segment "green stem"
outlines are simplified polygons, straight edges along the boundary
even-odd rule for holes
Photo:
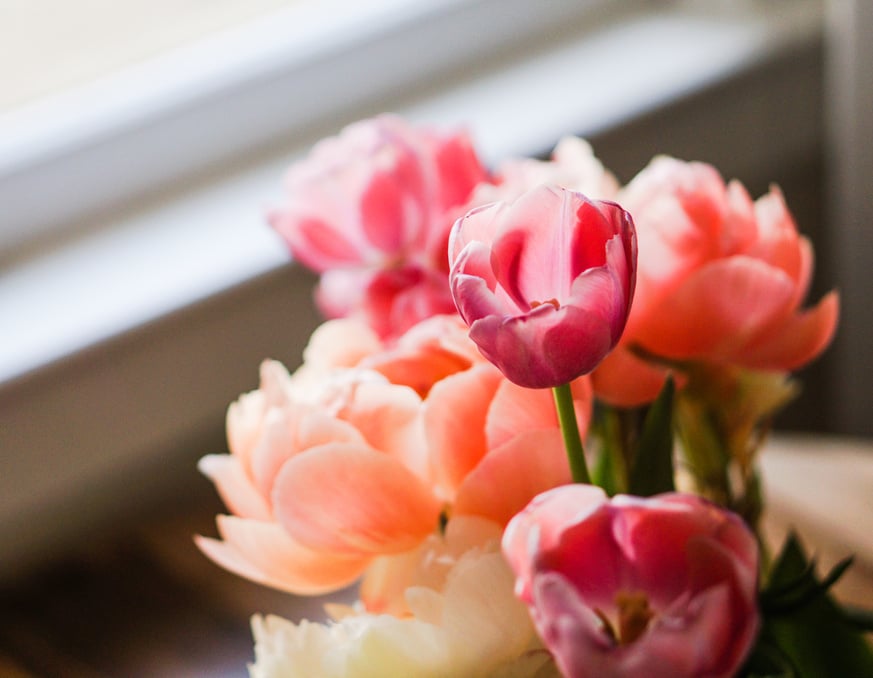
[[[574,482],[587,483],[591,482],[585,459],[584,452],[575,412],[571,389],[569,383],[553,387],[554,400],[572,475]]]

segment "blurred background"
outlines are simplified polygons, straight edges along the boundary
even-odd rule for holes
[[[873,4],[863,0],[543,0],[373,0],[367,3],[307,0],[77,0],[0,0],[0,545],[0,579],[16,580],[57,555],[138,521],[185,515],[182,507],[217,507],[212,487],[194,468],[202,454],[225,451],[223,414],[231,400],[256,386],[258,363],[269,356],[296,367],[308,336],[319,321],[311,303],[312,276],[294,266],[263,220],[264,211],[281,200],[281,173],[315,141],[354,120],[389,110],[442,126],[465,125],[489,163],[517,155],[547,155],[561,135],[586,137],[603,163],[626,182],[657,153],[709,162],[759,196],[774,182],[782,188],[801,228],[816,243],[817,267],[810,303],[835,286],[841,290],[843,314],[837,339],[826,356],[800,375],[805,390],[778,423],[779,429],[862,438],[873,435],[873,307],[866,292],[871,288],[873,149],[873,57]],[[185,568],[213,567],[194,552]],[[181,519],[181,544],[190,545],[190,524]],[[245,588],[239,600],[261,595]],[[13,595],[5,604],[27,605]]]

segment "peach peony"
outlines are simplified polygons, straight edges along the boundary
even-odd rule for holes
[[[539,492],[569,481],[570,475],[550,393],[517,388],[480,357],[457,316],[434,316],[415,327],[390,345],[382,344],[366,326],[352,319],[329,321],[315,332],[305,353],[305,364],[292,376],[276,361],[262,364],[260,389],[242,396],[228,411],[229,455],[210,455],[201,460],[200,469],[211,478],[233,515],[217,518],[221,540],[198,537],[198,546],[217,563],[245,577],[292,592],[310,594],[336,589],[357,579],[380,557],[410,552],[437,530],[442,515],[477,515],[503,524]],[[590,418],[591,390],[587,378],[572,384],[578,414],[584,428]],[[372,585],[364,598],[371,609],[388,609],[393,603],[389,594]]]
[[[200,469],[213,480],[233,516],[219,516],[218,525],[223,541],[199,538],[197,543],[208,556],[231,571],[277,588],[307,594],[336,589],[356,579],[376,555],[402,552],[414,547],[437,527],[442,504],[422,475],[425,449],[418,422],[420,398],[408,388],[391,384],[374,372],[342,373],[322,380],[322,393],[301,395],[280,363],[265,362],[261,371],[261,388],[240,398],[228,411],[228,437],[231,455],[210,455],[201,460]]]

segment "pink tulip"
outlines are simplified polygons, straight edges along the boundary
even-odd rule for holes
[[[621,495],[609,500],[598,487],[575,484],[544,492],[510,522],[503,536],[503,551],[516,575],[516,594],[529,605],[536,627],[566,678],[641,676],[649,678],[726,677],[734,675],[753,644],[760,624],[756,605],[758,554],[754,536],[738,517],[696,496],[672,493],[645,499]]]
[[[421,319],[454,310],[446,279],[445,247],[456,212],[466,202],[475,186],[488,177],[465,134],[442,134],[426,128],[413,128],[397,117],[385,115],[348,126],[338,137],[321,140],[306,159],[290,168],[286,178],[287,204],[269,215],[269,220],[300,262],[323,275],[315,297],[327,317],[360,316],[382,337],[398,335]]]
[[[636,264],[636,241],[631,216],[615,203],[588,200],[584,195],[563,189],[543,186],[527,192],[512,204],[498,203],[473,210],[457,221],[452,231],[449,247],[451,288],[459,313],[470,328],[470,336],[482,353],[514,383],[531,389],[562,385],[592,370],[615,345],[623,330],[633,295]]]

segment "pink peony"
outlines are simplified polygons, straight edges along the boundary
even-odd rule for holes
[[[414,128],[397,117],[385,115],[348,126],[339,136],[320,141],[305,160],[291,167],[286,177],[287,204],[269,215],[269,222],[287,242],[295,258],[322,275],[316,297],[320,308],[328,317],[361,316],[382,337],[398,335],[418,321],[435,314],[454,311],[448,287],[445,251],[449,231],[457,209],[466,202],[475,186],[488,177],[465,134],[441,134],[427,128]]]
[[[727,677],[734,675],[752,646],[760,624],[756,605],[758,556],[756,539],[740,518],[696,496],[671,493],[646,499],[621,495],[609,500],[600,488],[587,485],[568,485],[543,493],[509,523],[503,537],[503,551],[516,575],[516,594],[529,605],[537,629],[566,678],[644,676],[648,678]]]
[[[495,172],[494,183],[483,183],[476,188],[468,204],[470,208],[498,201],[512,202],[529,190],[543,184],[557,186],[600,200],[615,200],[619,190],[619,183],[595,156],[591,147],[586,141],[577,137],[564,137],[555,147],[551,158],[545,161],[529,158],[512,158],[501,164]]]
[[[619,200],[634,216],[640,246],[636,295],[619,350],[605,360],[594,377],[598,395],[615,404],[634,405],[657,395],[658,376],[627,350],[635,347],[656,357],[672,361],[704,361],[754,369],[783,371],[798,368],[817,356],[831,340],[838,317],[838,296],[832,291],[810,310],[800,310],[809,287],[814,260],[810,242],[799,234],[778,188],[753,203],[743,186],[735,181],[726,184],[713,166],[658,157],[619,194]]]
[[[623,330],[633,294],[636,264],[636,243],[633,223],[628,213],[614,203],[589,200],[581,194],[562,189],[542,186],[524,194],[512,204],[498,203],[473,210],[454,224],[449,245],[451,290],[461,316],[470,327],[470,336],[483,354],[513,382],[530,389],[561,385],[591,371],[617,343]]]

